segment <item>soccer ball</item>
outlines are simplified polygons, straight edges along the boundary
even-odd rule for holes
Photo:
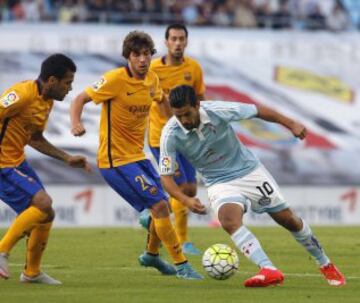
[[[204,253],[202,259],[202,264],[205,270],[209,276],[215,279],[220,280],[224,280],[229,278],[235,273],[238,268],[239,260],[236,251],[232,249],[232,248],[225,244],[214,244],[207,249]]]

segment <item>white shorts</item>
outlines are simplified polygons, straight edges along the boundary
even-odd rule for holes
[[[210,205],[214,212],[217,214],[219,209],[223,204],[230,203],[238,204],[244,209],[245,213],[250,206],[255,213],[273,212],[277,212],[287,208],[288,206],[281,193],[278,185],[264,166],[260,165],[254,171],[247,175],[224,183],[215,184],[207,188]]]

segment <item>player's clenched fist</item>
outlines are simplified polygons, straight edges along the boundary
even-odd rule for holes
[[[71,130],[71,133],[75,136],[81,136],[85,134],[86,132],[86,131],[82,123],[78,123],[74,125],[73,126]]]
[[[295,121],[291,127],[291,130],[294,136],[302,140],[306,137],[307,133],[305,126],[300,123],[296,122]]]
[[[92,169],[86,158],[82,156],[77,156],[71,156],[66,159],[67,164],[72,167],[77,168],[82,168],[89,173],[93,172],[92,171]]]

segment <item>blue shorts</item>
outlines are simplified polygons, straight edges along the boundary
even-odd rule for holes
[[[35,172],[28,163],[24,160],[18,167],[6,168],[0,168],[0,199],[13,209],[17,213],[19,214],[29,207],[30,204],[34,195],[40,191],[44,189],[44,187],[40,179]]]
[[[149,160],[143,160],[112,168],[99,169],[106,182],[135,209],[140,212],[146,208],[151,208],[151,206],[162,200],[168,200],[168,197],[163,190],[161,185],[160,178]]]
[[[174,180],[178,186],[179,185],[186,183],[196,183],[196,171],[194,168],[184,156],[178,153],[177,152],[176,160],[177,164],[177,168],[174,175]],[[160,153],[160,149],[158,148],[150,147],[151,151],[157,162],[158,163],[159,163]]]

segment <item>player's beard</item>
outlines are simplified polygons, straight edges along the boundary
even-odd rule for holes
[[[198,116],[195,120],[195,121],[191,123],[183,124],[184,128],[188,130],[191,130],[199,127],[200,123],[200,116]]]
[[[184,51],[174,51],[171,55],[173,59],[173,60],[178,61],[182,59],[184,54]]]
[[[44,96],[45,99],[53,99],[59,101],[63,101],[66,95],[67,95],[67,91],[66,93],[61,93],[56,89],[52,87],[49,87]]]

